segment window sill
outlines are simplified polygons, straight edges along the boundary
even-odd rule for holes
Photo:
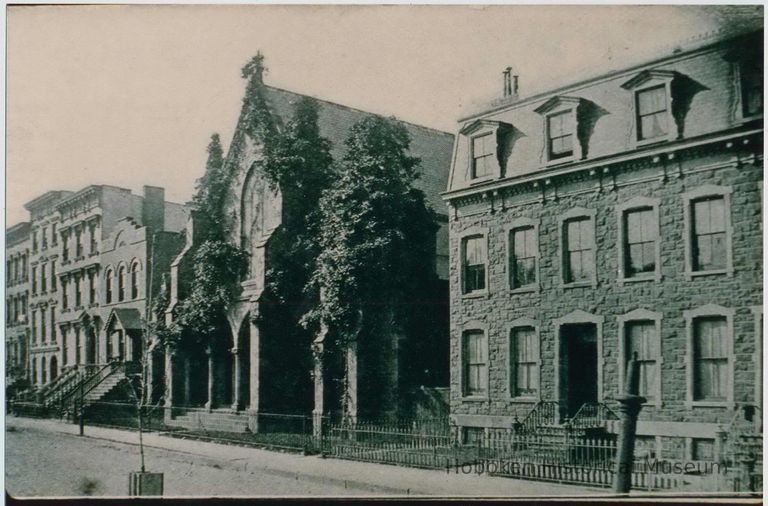
[[[717,270],[699,271],[686,271],[686,276],[690,279],[696,277],[708,276],[713,275],[724,275],[733,276],[733,269],[715,269]]]
[[[462,294],[461,297],[463,299],[471,299],[482,298],[488,296],[489,292],[486,290],[482,290],[484,291],[479,291],[467,293]]]
[[[537,284],[532,286],[527,286],[516,288],[509,288],[509,292],[511,295],[531,293],[537,293],[540,291],[540,287]]]
[[[508,399],[508,402],[513,403],[527,404],[534,403],[538,402],[540,400],[539,397],[523,396],[519,396],[521,397],[512,397]]]
[[[670,134],[653,138],[640,140],[636,140],[634,144],[635,148],[639,148],[646,147],[652,145],[668,142],[673,139]]]
[[[687,404],[689,408],[719,408],[734,409],[734,403],[727,401],[703,401],[688,401]]]
[[[548,160],[545,164],[546,167],[550,167],[572,163],[577,161],[575,154],[572,155]]]
[[[469,396],[463,396],[461,399],[462,402],[485,402],[489,401],[489,396],[471,395]]]
[[[578,288],[593,288],[597,286],[596,281],[578,281],[580,282],[563,283],[559,286],[563,289]]]
[[[472,178],[468,180],[468,184],[471,186],[479,185],[485,183],[493,181],[498,176],[494,175],[490,175],[488,176],[484,176],[477,178]]]
[[[619,277],[617,281],[621,284],[627,284],[643,282],[655,281],[657,282],[661,280],[661,275],[655,274],[630,277]]]

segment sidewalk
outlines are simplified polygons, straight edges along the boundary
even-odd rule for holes
[[[366,491],[383,495],[419,496],[510,497],[531,496],[540,497],[587,496],[609,496],[611,491],[551,483],[528,481],[474,474],[465,474],[453,468],[449,471],[427,470],[291,454],[190,440],[185,440],[163,436],[157,433],[144,433],[144,445],[148,447],[197,456],[201,460],[215,460],[224,469],[236,472],[257,472],[284,477],[294,477],[319,483]],[[35,419],[19,417],[6,417],[6,425],[74,435],[78,435],[78,426],[49,419]],[[86,426],[84,435],[88,438],[137,445],[139,436],[137,432],[116,429]]]

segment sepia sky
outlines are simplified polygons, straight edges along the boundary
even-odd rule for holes
[[[744,11],[721,7],[677,6],[242,6],[102,6],[41,6],[9,7],[7,21],[7,225],[29,219],[22,204],[51,189],[77,190],[89,184],[111,184],[140,191],[142,184],[164,186],[168,200],[184,202],[191,198],[195,180],[202,174],[210,134],[219,132],[227,149],[245,90],[239,69],[260,49],[266,57],[268,84],[454,133],[456,120],[478,103],[501,95],[501,72],[508,64],[517,68],[522,96],[669,52],[675,44],[730,23],[762,23],[762,6]]]

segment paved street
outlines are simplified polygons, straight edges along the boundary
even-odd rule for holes
[[[169,438],[154,434],[146,434],[146,469],[165,472],[165,496],[382,496],[427,495],[450,496],[529,496],[604,495],[605,491],[553,484],[532,482],[485,476],[459,474],[321,458]],[[127,493],[128,472],[139,468],[138,434],[134,432],[86,426],[86,438],[77,437],[77,426],[54,421],[9,417],[6,421],[6,489],[12,496],[121,496]]]

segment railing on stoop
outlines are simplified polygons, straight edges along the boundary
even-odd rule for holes
[[[599,402],[589,403],[583,404],[572,418],[568,422],[571,428],[580,429],[605,427],[605,422],[619,419],[618,415],[609,407],[605,403]]]
[[[113,361],[103,366],[88,365],[79,372],[78,381],[72,382],[65,391],[55,399],[55,404],[59,407],[61,415],[67,411],[74,412],[74,408],[82,395],[83,398],[105,380],[114,374],[121,373],[124,375],[126,366],[124,362]]]
[[[559,423],[560,419],[560,404],[556,401],[549,401],[539,400],[521,422],[522,430],[527,433],[535,432],[543,426],[550,426]]]

